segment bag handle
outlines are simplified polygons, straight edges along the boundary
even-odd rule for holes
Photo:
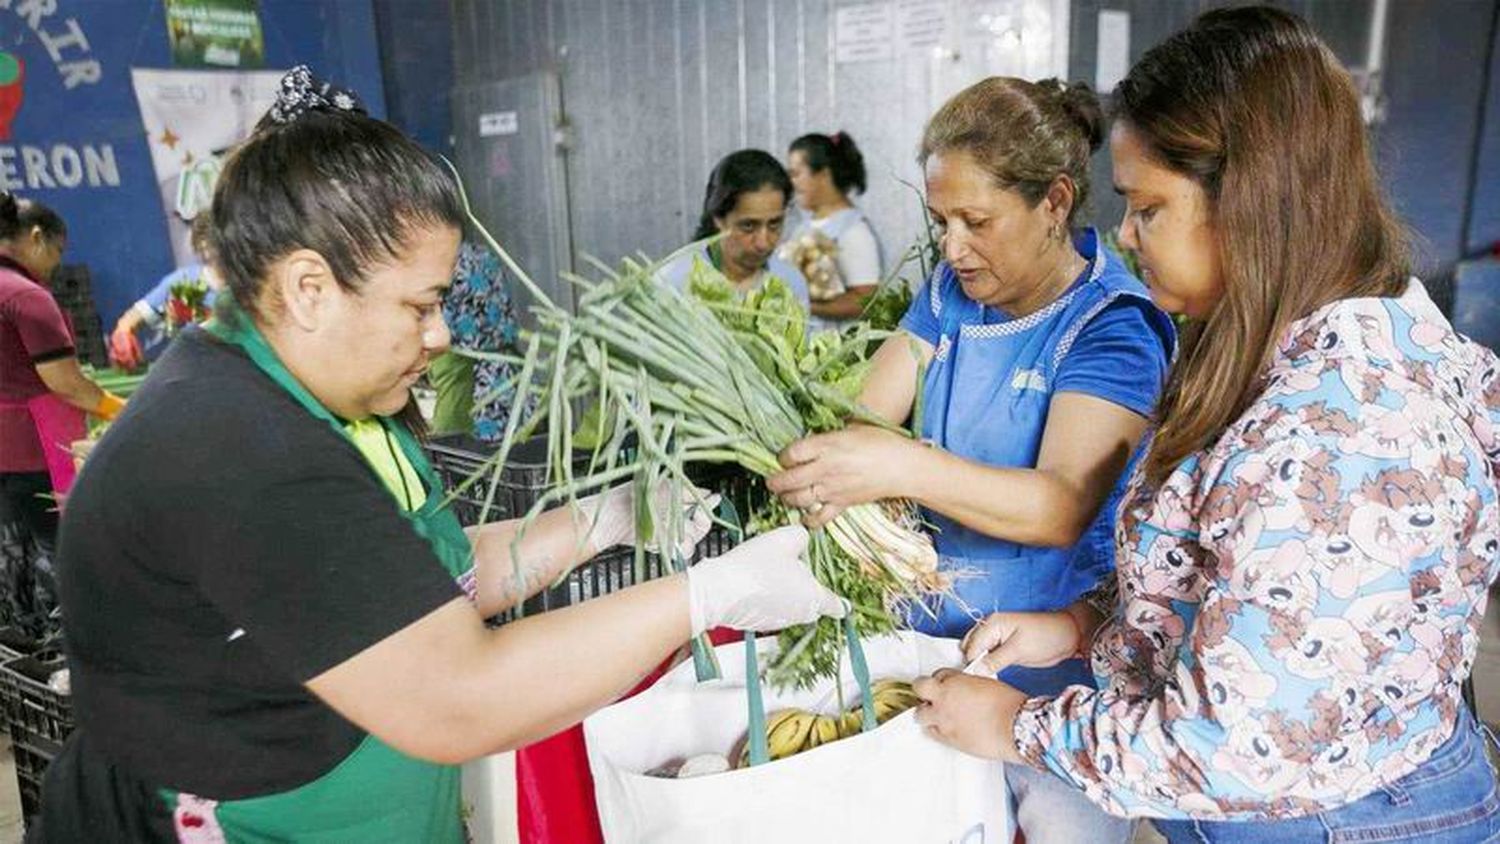
[[[760,676],[755,634],[751,631],[744,631],[748,720],[747,756],[750,767],[770,762],[762,686]],[[848,613],[842,623],[846,642],[849,649],[852,672],[860,691],[862,716],[862,732],[869,732],[878,726],[874,705],[868,666],[853,620],[853,613]]]

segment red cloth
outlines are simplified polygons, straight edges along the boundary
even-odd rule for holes
[[[33,360],[73,355],[74,346],[73,330],[49,290],[13,261],[0,256],[0,472],[34,472],[47,470],[46,455],[26,403],[49,392],[36,370]]]
[[[602,844],[603,840],[596,808],[593,781],[588,767],[587,752],[581,724],[547,739],[516,751],[516,772],[519,838],[522,844]],[[669,658],[624,697],[629,698],[649,687],[674,664]],[[720,628],[709,632],[710,641],[717,645],[739,640],[743,633]]]

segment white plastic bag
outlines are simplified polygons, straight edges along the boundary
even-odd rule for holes
[[[682,780],[650,777],[642,773],[670,760],[706,753],[726,754],[745,732],[748,717],[742,642],[716,648],[725,679],[697,684],[691,663],[683,663],[642,694],[600,711],[583,722],[603,833],[608,842],[932,842],[936,844],[1004,844],[1008,807],[1002,765],[954,751],[925,735],[909,710],[876,729],[786,759],[722,774]],[[912,679],[962,662],[957,643],[909,632],[864,642],[871,678]],[[837,706],[831,682],[822,688],[801,691],[764,689],[766,712],[793,706],[831,713]],[[851,705],[859,699],[852,680],[844,678],[845,699]],[[775,650],[769,639],[758,643],[763,656]]]

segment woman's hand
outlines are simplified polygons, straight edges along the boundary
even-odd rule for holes
[[[622,484],[580,501],[579,505],[588,519],[595,522],[590,541],[597,552],[618,545],[636,545],[640,540],[636,528],[635,484]],[[675,505],[671,501],[672,485],[664,479],[657,482],[651,492],[653,518],[663,518],[673,505],[683,508],[683,536],[678,550],[686,559],[691,557],[695,547],[712,528],[712,511],[719,503],[719,496],[695,487],[683,486],[679,503]],[[648,547],[656,551],[659,544],[654,542]]]
[[[740,630],[767,632],[816,621],[821,617],[843,618],[847,611],[845,603],[816,580],[807,564],[802,560],[809,538],[808,531],[793,524],[753,538],[718,556],[701,562],[688,570],[690,619],[694,636],[719,625]]]
[[[144,357],[139,341],[134,333],[141,320],[132,307],[118,321],[111,334],[109,345],[109,357],[113,365],[126,370],[134,370],[142,364]]]
[[[953,669],[942,669],[930,677],[916,680],[912,689],[923,700],[916,712],[916,720],[936,739],[966,753],[983,758],[1021,763],[1013,736],[1014,718],[1028,697],[1024,693],[998,680],[966,674]]]
[[[810,528],[820,527],[831,521],[846,508],[882,499],[903,496],[901,480],[910,473],[913,454],[922,447],[914,441],[875,427],[856,425],[844,430],[807,437],[788,446],[778,458],[785,470],[767,478],[767,487],[788,506],[802,510],[804,524]]]
[[[965,663],[971,663],[981,658],[984,671],[991,676],[1007,666],[1048,667],[1078,654],[1084,645],[1082,628],[1075,618],[1066,611],[1050,612],[1005,612],[992,614],[969,631],[962,642]]]

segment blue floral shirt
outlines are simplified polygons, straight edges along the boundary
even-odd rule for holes
[[[466,240],[461,245],[452,283],[443,303],[443,315],[452,334],[452,348],[460,350],[515,353],[518,344],[519,327],[513,303],[504,283],[500,260],[488,247]],[[509,363],[485,360],[474,360],[474,436],[482,441],[493,442],[502,437],[512,406],[516,368]]]

